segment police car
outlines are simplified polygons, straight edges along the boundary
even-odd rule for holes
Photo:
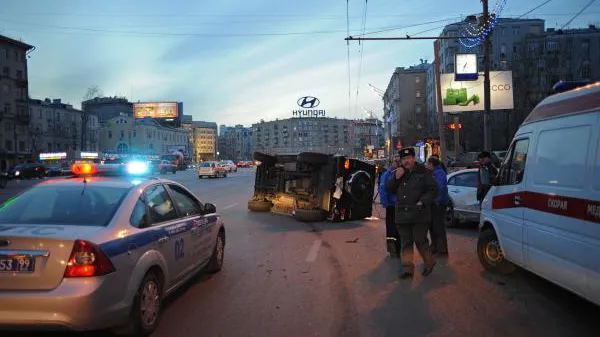
[[[79,331],[111,328],[127,335],[147,335],[155,329],[161,312],[162,299],[180,286],[199,271],[218,272],[223,266],[225,238],[224,224],[214,205],[202,202],[183,186],[173,181],[137,176],[146,171],[145,163],[132,162],[127,164],[107,164],[77,163],[73,165],[74,178],[45,181],[0,205],[0,330],[19,328],[51,329],[58,328]]]

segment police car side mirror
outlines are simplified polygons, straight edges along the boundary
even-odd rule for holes
[[[210,203],[207,203],[204,205],[204,209],[203,213],[205,214],[209,214],[216,213],[216,207],[215,205]]]

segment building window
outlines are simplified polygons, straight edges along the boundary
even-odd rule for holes
[[[419,98],[421,97],[421,92],[422,91],[418,90],[416,92],[416,97]]]
[[[5,143],[5,147],[7,151],[12,151],[14,150],[13,145],[11,140],[6,140]]]
[[[25,146],[25,142],[23,141],[19,141],[19,151],[23,152],[26,151]]]
[[[422,106],[420,104],[416,104],[418,105],[415,105],[415,112],[416,114],[420,114],[422,111]]]
[[[582,78],[585,79],[589,79],[591,78],[591,74],[590,67],[588,66],[583,66],[582,69]]]
[[[17,79],[21,79],[23,78],[23,74],[22,70],[18,70],[17,69],[16,74]]]
[[[110,129],[108,132],[108,138],[111,139],[112,137],[112,132]]]
[[[47,143],[47,149],[48,151],[52,151],[52,143]]]
[[[123,130],[121,130],[120,133],[120,137],[123,138],[124,138],[125,135]]]
[[[513,27],[513,36],[517,36],[520,35],[520,27],[516,26],[518,27]]]
[[[546,47],[548,51],[554,51],[558,50],[558,42],[556,41],[548,41],[547,43],[547,47]]]
[[[420,76],[416,76],[415,79],[415,83],[420,83],[421,81]]]
[[[137,134],[137,133],[134,129],[133,134],[134,139],[135,138]]]

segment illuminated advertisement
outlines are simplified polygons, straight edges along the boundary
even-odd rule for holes
[[[100,155],[96,152],[81,152],[81,156],[80,154],[81,159],[97,159],[99,156]]]
[[[147,117],[163,119],[175,119],[179,117],[179,104],[176,102],[147,102],[143,103],[134,103],[134,118],[143,118]]]
[[[66,159],[67,155],[67,153],[65,152],[61,152],[57,153],[40,153],[39,155],[39,159],[42,160],[62,160]]]
[[[484,75],[479,76],[477,80],[471,81],[456,81],[454,74],[441,74],[440,80],[442,95],[443,112],[450,113],[458,113],[472,111],[480,111],[484,110]],[[490,76],[491,110],[498,110],[513,109],[513,80],[511,71],[491,71]]]

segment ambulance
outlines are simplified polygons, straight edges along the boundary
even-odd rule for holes
[[[500,170],[498,179],[483,201],[479,227],[480,233],[477,245],[477,252],[480,262],[486,270],[503,274],[511,273],[518,266],[534,273],[600,306],[600,82],[581,86],[549,96],[536,106],[517,131]],[[575,86],[566,82],[559,82],[554,89]]]

